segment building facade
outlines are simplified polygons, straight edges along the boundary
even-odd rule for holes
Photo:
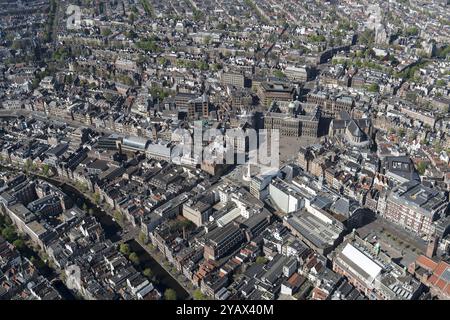
[[[392,190],[387,198],[386,207],[384,214],[385,218],[426,239],[430,239],[435,231],[434,222],[440,218],[445,216],[448,208],[448,203],[447,198],[444,193],[424,186],[419,181],[410,181],[404,183]]]

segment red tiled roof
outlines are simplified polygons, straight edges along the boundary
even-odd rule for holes
[[[437,279],[439,280],[435,283],[435,287],[436,286],[442,290],[446,287],[447,283],[447,282],[442,279]]]
[[[433,274],[428,280],[428,282],[434,285],[434,284],[438,279],[438,277],[437,276]]]
[[[440,262],[437,266],[434,271],[434,273],[440,277],[441,275],[449,266],[448,264],[444,262]]]
[[[445,297],[450,297],[450,281],[442,277],[443,273],[448,269],[450,269],[450,264],[446,263],[447,262],[442,261],[438,263],[433,262],[432,260],[424,256],[420,256],[416,261],[417,264],[421,266],[428,265],[427,269],[433,272],[426,282],[426,284],[432,286],[436,289],[440,291]],[[434,265],[434,268],[430,268],[430,267]],[[420,264],[419,262],[420,259]]]
[[[433,271],[436,267],[437,265],[438,264],[429,258],[423,255],[420,255],[416,260],[416,264],[421,267],[430,271]]]

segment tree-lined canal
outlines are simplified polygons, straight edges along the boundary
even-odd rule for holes
[[[74,203],[80,208],[84,208],[98,220],[104,230],[106,238],[113,242],[117,242],[121,240],[121,234],[122,229],[120,225],[102,209],[94,203],[80,191],[70,185],[51,178],[47,178],[40,176],[35,176],[53,184],[58,187],[71,198]],[[155,287],[163,293],[168,288],[175,290],[177,299],[189,299],[189,293],[148,253],[135,239],[127,242],[130,247],[131,251],[136,253],[139,258],[138,270],[142,271],[148,268],[151,269],[153,275],[156,280]],[[72,300],[76,298],[60,280],[52,281],[64,299]],[[39,270],[44,273],[43,275],[51,279],[56,277],[55,271],[47,266],[45,266],[45,270]],[[0,170],[18,172],[18,169],[8,166],[0,165]],[[30,255],[38,255],[30,252]]]
[[[154,286],[163,293],[168,288],[175,290],[178,299],[188,299],[189,295],[187,291],[140,245],[135,239],[127,242],[130,247],[131,251],[136,253],[139,258],[139,264],[138,269],[142,271],[149,267],[158,282]],[[120,236],[119,234],[122,229],[117,222],[116,222],[103,210],[93,203],[90,199],[86,197],[79,191],[70,185],[58,182],[52,179],[48,179],[48,181],[60,187],[74,202],[77,206],[86,208],[99,222],[102,226],[105,232],[105,236],[109,239],[114,242],[120,241]]]

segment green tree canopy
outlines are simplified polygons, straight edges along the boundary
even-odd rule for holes
[[[324,42],[326,39],[324,35],[322,35],[310,34],[309,36],[308,34],[308,39],[312,42]]]
[[[169,288],[165,290],[164,295],[165,300],[176,300],[176,294],[175,290]]]
[[[114,212],[114,219],[120,223],[123,222],[123,216],[120,211],[116,210]]]
[[[153,6],[152,6],[148,0],[142,0],[140,1],[144,9],[144,10],[148,16],[152,17],[154,14]]]
[[[22,239],[18,239],[14,241],[13,240],[13,244],[18,250],[19,248],[19,250],[24,248],[25,247],[25,243]]]
[[[144,50],[145,51],[156,52],[160,51],[159,47],[158,46],[153,39],[145,39],[147,40],[143,40],[136,43],[136,46],[140,49]]]
[[[363,44],[369,45],[373,43],[374,41],[375,34],[374,30],[370,29],[365,29],[360,35],[358,38],[358,41]]]
[[[405,34],[408,36],[417,36],[419,34],[419,30],[416,26],[412,26],[410,27],[405,30]]]
[[[140,232],[138,238],[141,243],[145,244],[147,241],[147,237],[145,233],[144,232]]]
[[[111,29],[107,28],[106,28],[102,30],[101,33],[102,36],[106,37],[112,34],[112,33]]]
[[[145,276],[150,279],[153,278],[153,272],[150,268],[146,268],[143,272],[144,276]]]
[[[139,257],[138,256],[135,252],[133,252],[129,255],[129,259],[133,264],[138,265],[139,265],[140,261]]]
[[[283,71],[276,69],[273,73],[274,76],[278,78],[286,78],[286,76],[283,72]]]
[[[425,172],[427,168],[427,163],[423,161],[422,161],[418,163],[417,167],[417,171],[418,171],[420,175],[423,175]]]
[[[268,259],[265,257],[259,256],[258,258],[257,256],[256,263],[259,264],[264,264],[266,263]]]
[[[13,227],[12,226],[8,226],[3,229],[1,235],[2,233],[3,238],[7,240],[8,242],[12,242],[16,240],[17,239],[17,235]]]
[[[204,294],[198,289],[193,292],[193,296],[194,300],[205,300],[206,298]]]
[[[377,83],[373,83],[367,86],[367,90],[370,92],[375,92],[373,93],[379,92],[379,85]]]
[[[97,192],[96,191],[93,195],[94,202],[97,204],[101,203],[100,202],[100,197],[101,197],[99,193]]]
[[[44,164],[42,168],[42,171],[44,176],[48,176],[50,167],[49,166],[48,164]]]
[[[30,262],[37,268],[42,268],[46,265],[45,264],[40,258],[35,258],[33,255],[30,259]]]
[[[438,79],[436,82],[436,86],[441,87],[447,86],[445,85],[447,84],[445,80],[441,79]]]
[[[129,245],[124,243],[122,243],[121,245],[120,243],[119,251],[123,254],[127,256],[130,255],[131,251]]]

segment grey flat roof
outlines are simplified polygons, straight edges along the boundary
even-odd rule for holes
[[[447,198],[444,193],[437,190],[426,187],[417,181],[409,181],[404,183],[392,191],[390,199],[400,204],[411,207],[418,211],[423,215],[431,217],[436,209],[437,209],[447,202]]]
[[[233,234],[237,232],[241,232],[239,227],[236,226],[232,223],[228,224],[222,228],[217,228],[212,231],[207,235],[207,239],[211,241],[214,244],[219,244],[223,242],[229,237]]]

